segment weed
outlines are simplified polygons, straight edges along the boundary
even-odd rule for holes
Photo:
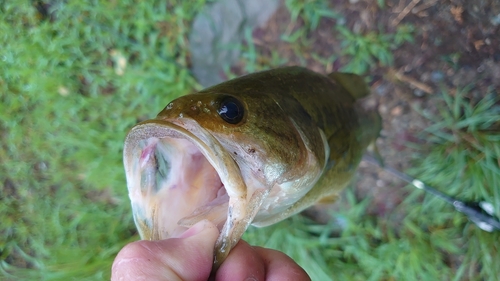
[[[390,66],[393,62],[393,57],[392,52],[404,43],[413,41],[413,32],[414,28],[410,25],[399,25],[395,34],[383,33],[379,33],[371,31],[365,34],[354,33],[345,27],[337,25],[336,30],[340,33],[341,39],[342,55],[347,56],[350,60],[341,70],[361,74],[365,73],[371,68],[377,65],[384,66]]]
[[[302,58],[304,52],[303,47],[311,45],[311,43],[308,39],[308,34],[316,29],[322,19],[341,19],[342,17],[332,9],[329,6],[328,1],[300,0],[286,0],[285,4],[291,16],[291,21],[287,31],[281,35],[281,39],[285,42],[290,43],[294,48],[297,57]],[[296,30],[292,31],[292,27],[298,22],[302,22]]]
[[[313,31],[318,27],[319,23],[322,18],[329,18],[336,19],[341,18],[339,14],[329,7],[329,1],[319,0],[321,1],[313,0],[286,0],[285,4],[291,15],[291,21],[294,22],[300,18],[304,23],[308,31]]]

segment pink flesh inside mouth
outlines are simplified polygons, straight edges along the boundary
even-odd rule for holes
[[[151,138],[143,140],[141,145],[142,151],[139,159],[140,175],[140,199],[135,201],[134,211],[136,223],[138,219],[148,222],[142,225],[146,225],[151,229],[140,233],[152,233],[152,237],[143,237],[143,239],[151,239],[155,238],[162,239],[179,236],[198,221],[205,219],[212,221],[221,230],[226,220],[229,198],[218,174],[198,147],[186,138],[164,137],[162,138]]]

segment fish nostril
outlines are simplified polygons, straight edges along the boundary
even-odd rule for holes
[[[190,107],[191,111],[193,111],[197,113],[198,113],[202,105],[203,105],[201,101],[197,101],[196,104],[191,105]]]

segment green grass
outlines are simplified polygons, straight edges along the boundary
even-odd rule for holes
[[[320,22],[323,18],[328,18],[337,19],[341,17],[338,13],[331,9],[328,1],[320,0],[286,0],[285,5],[290,13],[292,23],[300,19],[304,24],[308,31],[314,31],[318,26]]]
[[[0,280],[109,280],[111,261],[122,246],[138,238],[132,221],[121,158],[124,136],[135,123],[155,115],[172,99],[199,88],[189,71],[188,35],[192,18],[206,4],[204,0],[136,1],[53,1],[51,16],[40,14],[30,0],[1,2],[0,10],[0,223]],[[347,190],[342,210],[334,213],[331,225],[318,225],[299,215],[273,226],[261,229],[251,228],[244,236],[250,243],[282,250],[299,262],[315,280],[436,280],[494,280],[500,273],[498,246],[499,235],[482,232],[451,207],[420,191],[408,188],[408,195],[395,214],[380,218],[367,216],[365,210],[370,199],[357,200],[352,190]],[[468,200],[484,199],[495,204],[496,215],[500,215],[500,179],[499,110],[492,95],[478,102],[467,98],[474,85],[452,95],[445,92],[438,98],[440,112],[421,112],[435,124],[424,132],[428,142],[415,157],[414,168],[410,172],[444,192]],[[387,52],[412,38],[410,27],[392,34],[378,33],[354,34],[348,29],[340,38],[347,42],[370,42],[379,47],[378,51],[345,43],[347,48],[357,48],[357,53],[332,54],[329,63],[337,56],[369,57],[363,69],[350,69],[359,73],[380,65],[391,65]],[[293,19],[304,23],[301,33],[283,36],[298,54],[311,43],[305,37],[326,18],[337,18],[327,1],[295,1],[285,1]],[[250,72],[284,64],[287,60],[274,51],[264,59],[252,42],[249,31],[242,52],[243,70]],[[400,226],[394,223],[399,214],[405,215]],[[339,32],[340,27],[332,27],[332,32]]]
[[[191,19],[204,6],[204,1],[108,1],[54,1],[52,18],[40,14],[31,1],[8,1],[0,3],[0,128],[1,132],[0,167],[0,199],[0,273],[13,279],[24,278],[34,280],[109,279],[110,265],[117,252],[126,242],[136,239],[127,195],[122,162],[123,140],[128,129],[140,120],[154,116],[173,98],[193,90],[197,84],[188,71],[187,37]]]
[[[399,25],[394,34],[390,33],[370,31],[365,34],[357,33],[353,32],[347,28],[339,25],[336,28],[341,38],[342,55],[347,57],[349,62],[343,66],[342,71],[351,72],[361,74],[365,74],[370,70],[377,66],[387,67],[393,65],[393,52],[403,44],[407,42],[413,43],[413,37],[414,27],[411,25]]]

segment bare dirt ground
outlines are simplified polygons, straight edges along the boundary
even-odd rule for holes
[[[367,73],[372,79],[371,85],[372,95],[366,102],[370,105],[377,107],[383,119],[383,128],[378,144],[385,163],[403,171],[411,166],[411,143],[423,143],[418,134],[428,125],[428,121],[413,109],[417,107],[433,111],[434,106],[430,98],[440,92],[445,91],[453,95],[457,89],[473,83],[475,88],[468,94],[471,99],[480,98],[492,87],[500,93],[500,2],[496,0],[480,0],[476,1],[458,0],[386,0],[384,8],[380,8],[375,0],[331,0],[331,7],[346,18],[345,26],[362,33],[372,31],[394,32],[399,24],[411,24],[415,27],[414,43],[406,43],[394,51],[394,65],[390,67],[379,67]],[[359,198],[373,197],[368,210],[368,215],[383,216],[395,209],[409,190],[401,188],[406,185],[394,177],[363,161],[360,166],[356,186],[356,193]],[[301,23],[290,25],[290,13],[282,6],[264,27],[254,31],[254,41],[263,53],[275,50],[288,59],[290,65],[302,63],[301,59],[290,44],[283,42],[280,38],[281,34],[295,30],[300,27]],[[341,53],[340,40],[333,30],[337,22],[333,19],[323,19],[318,28],[306,38],[312,42],[307,53],[300,52],[310,69],[325,73],[337,70],[346,63],[345,58],[340,58],[325,66],[310,57],[309,54],[315,53],[325,57]],[[320,221],[325,219],[317,214],[312,214]]]

